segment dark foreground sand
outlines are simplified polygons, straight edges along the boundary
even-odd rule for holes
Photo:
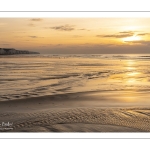
[[[106,97],[100,97],[100,95],[91,93],[90,95],[83,93],[76,94],[65,94],[54,96],[46,96],[35,98],[31,98],[19,100],[12,101],[0,102],[0,124],[1,122],[0,132],[145,132],[150,131],[150,106],[143,106],[139,105],[135,106],[129,105],[126,103],[122,104],[118,101],[112,103],[108,100],[111,97],[104,98]],[[6,127],[13,127],[10,129],[4,129],[4,126],[2,126],[2,123],[9,123],[13,123],[13,125]]]

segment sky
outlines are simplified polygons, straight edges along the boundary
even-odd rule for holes
[[[0,18],[0,48],[14,48],[18,50],[25,50],[36,51],[44,54],[102,54],[117,54],[128,54],[132,53],[136,54],[143,53],[150,53],[150,18]]]

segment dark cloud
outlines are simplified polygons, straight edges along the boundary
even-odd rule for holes
[[[70,25],[66,24],[66,25],[59,26],[49,27],[52,29],[60,31],[71,31],[75,30],[75,29],[73,25]]]
[[[130,34],[128,33],[134,34],[136,32],[134,31],[123,31],[118,33],[123,34]]]
[[[78,30],[87,30],[83,28],[81,29]]]
[[[96,37],[100,37],[113,38],[124,38],[129,37],[134,35],[138,36],[142,36],[149,35],[150,33],[141,33],[137,34],[135,33],[139,31],[123,31],[116,34],[104,35],[96,35]]]
[[[90,31],[90,30],[83,28],[79,29],[78,30],[86,31]]]
[[[76,30],[87,31],[91,31],[89,30],[84,28],[78,29],[76,29],[74,25],[70,25],[66,24],[66,25],[57,26],[51,27],[46,27],[46,29],[52,29],[60,31],[71,31]]]
[[[106,35],[96,35],[96,37],[102,37],[115,38],[124,38],[129,37],[134,35],[134,32],[130,31],[122,31],[124,32],[120,32],[116,34]]]
[[[141,36],[150,35],[150,33],[141,33],[136,35]]]
[[[27,37],[34,38],[45,38],[43,37],[33,36],[29,36]]]
[[[39,38],[36,36],[28,36],[31,38]]]
[[[129,43],[138,44],[150,46],[150,41],[140,40],[136,40],[138,41],[125,41],[123,42]]]
[[[42,21],[44,19],[38,18],[34,18],[30,19],[30,21]]]
[[[44,19],[38,18],[33,18],[28,21],[30,21],[34,22],[34,23],[30,23],[29,22],[28,26],[33,27],[35,27],[35,24],[33,24],[37,22],[43,21],[42,20]]]
[[[129,34],[131,33],[127,34],[123,34],[113,35],[105,35],[102,37],[108,37],[121,38],[129,37],[135,35],[133,34]]]

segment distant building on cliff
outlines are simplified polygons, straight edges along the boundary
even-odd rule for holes
[[[27,51],[23,50],[25,51],[21,50],[16,50],[13,48],[0,48],[0,55],[8,55],[21,54],[40,54],[37,52]]]

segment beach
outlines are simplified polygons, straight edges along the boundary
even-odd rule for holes
[[[123,56],[111,57],[97,56],[62,56],[58,55],[53,57],[37,56],[35,58],[22,56],[4,57],[1,58],[1,70],[0,79],[1,83],[0,100],[0,132],[150,132],[150,109],[149,78],[148,61],[147,57],[141,60],[135,56],[131,58],[127,58]],[[120,60],[123,57],[125,58]]]
[[[7,130],[10,132],[145,132],[150,131],[150,116],[149,118],[150,112],[150,108],[145,106],[146,107],[137,106],[139,107],[129,106],[123,107],[117,103],[119,107],[113,106],[109,106],[107,102],[104,106],[104,99],[101,98],[101,102],[94,100],[94,96],[90,96],[88,100],[85,93],[80,93],[76,94],[73,94],[53,96],[47,96],[43,97],[12,101],[5,102],[1,102],[0,109],[0,120],[3,122],[8,122],[13,123],[13,129]]]

